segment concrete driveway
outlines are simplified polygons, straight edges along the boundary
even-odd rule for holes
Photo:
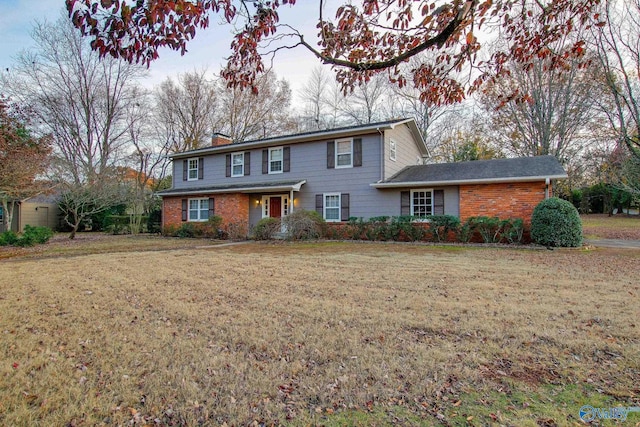
[[[598,247],[621,248],[636,249],[640,249],[640,240],[633,240],[611,239],[584,239],[584,244]]]

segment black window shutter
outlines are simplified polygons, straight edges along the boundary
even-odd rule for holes
[[[401,215],[411,215],[411,196],[410,191],[403,191],[400,193],[401,197]]]
[[[336,167],[335,166],[335,143],[334,141],[331,141],[327,142],[327,168],[331,169]]]
[[[268,170],[269,170],[268,166],[269,158],[269,151],[268,149],[264,149],[262,152],[262,173],[264,174],[268,174]]]
[[[183,163],[183,181],[187,181],[188,177],[188,160],[184,160]]]
[[[341,196],[341,221],[348,221],[350,216],[350,211],[349,207],[350,203],[350,195],[347,193],[342,193]]]
[[[226,157],[226,170],[225,175],[226,177],[230,177],[231,175],[231,154],[227,154]]]
[[[209,208],[208,206],[209,212],[209,218],[213,217],[215,214],[215,202],[214,198],[209,198]]]
[[[204,160],[201,156],[198,160],[198,179],[200,180],[204,179],[203,178]]]
[[[182,199],[182,221],[187,221],[188,216],[188,200],[186,199]]]
[[[316,204],[315,208],[317,213],[318,213],[321,215],[323,215],[323,204],[324,198],[323,194],[316,194]]]
[[[445,214],[444,207],[444,190],[434,190],[433,198],[434,208],[433,214],[436,215],[443,215]]]
[[[353,140],[353,166],[356,167],[362,166],[362,141],[361,137]]]
[[[249,176],[250,174],[250,151],[249,153],[248,151],[244,153],[244,174],[245,176]]]
[[[290,172],[290,147],[284,147],[283,150],[283,172]]]

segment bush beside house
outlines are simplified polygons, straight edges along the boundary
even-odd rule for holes
[[[531,237],[534,242],[544,246],[555,247],[579,247],[582,243],[582,223],[578,212],[571,202],[557,198],[550,198],[539,203],[533,211],[531,223]]]

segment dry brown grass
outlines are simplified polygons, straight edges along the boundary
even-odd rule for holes
[[[636,216],[617,215],[613,216],[609,216],[605,214],[592,214],[580,216],[583,223],[583,232],[586,238],[592,238],[617,239],[632,240],[640,240],[640,217]]]
[[[640,344],[639,251],[548,251],[385,244],[314,243],[306,244],[251,244],[221,248],[128,252],[0,261],[0,425],[115,425],[246,425],[255,421],[270,424],[382,425],[386,424],[463,425],[574,425],[582,404],[639,406]]]

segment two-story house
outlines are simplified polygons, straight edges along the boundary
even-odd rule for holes
[[[163,197],[163,226],[203,221],[215,214],[221,216],[225,223],[244,224],[249,229],[263,217],[283,217],[297,209],[316,210],[329,222],[347,221],[351,217],[363,217],[410,215],[421,217],[436,214],[449,214],[465,219],[470,216],[483,215],[529,219],[535,205],[551,194],[551,180],[566,178],[566,173],[556,159],[548,156],[443,164],[425,164],[429,152],[413,118],[390,121],[234,143],[224,135],[214,134],[211,147],[173,154],[173,188],[158,193]]]

